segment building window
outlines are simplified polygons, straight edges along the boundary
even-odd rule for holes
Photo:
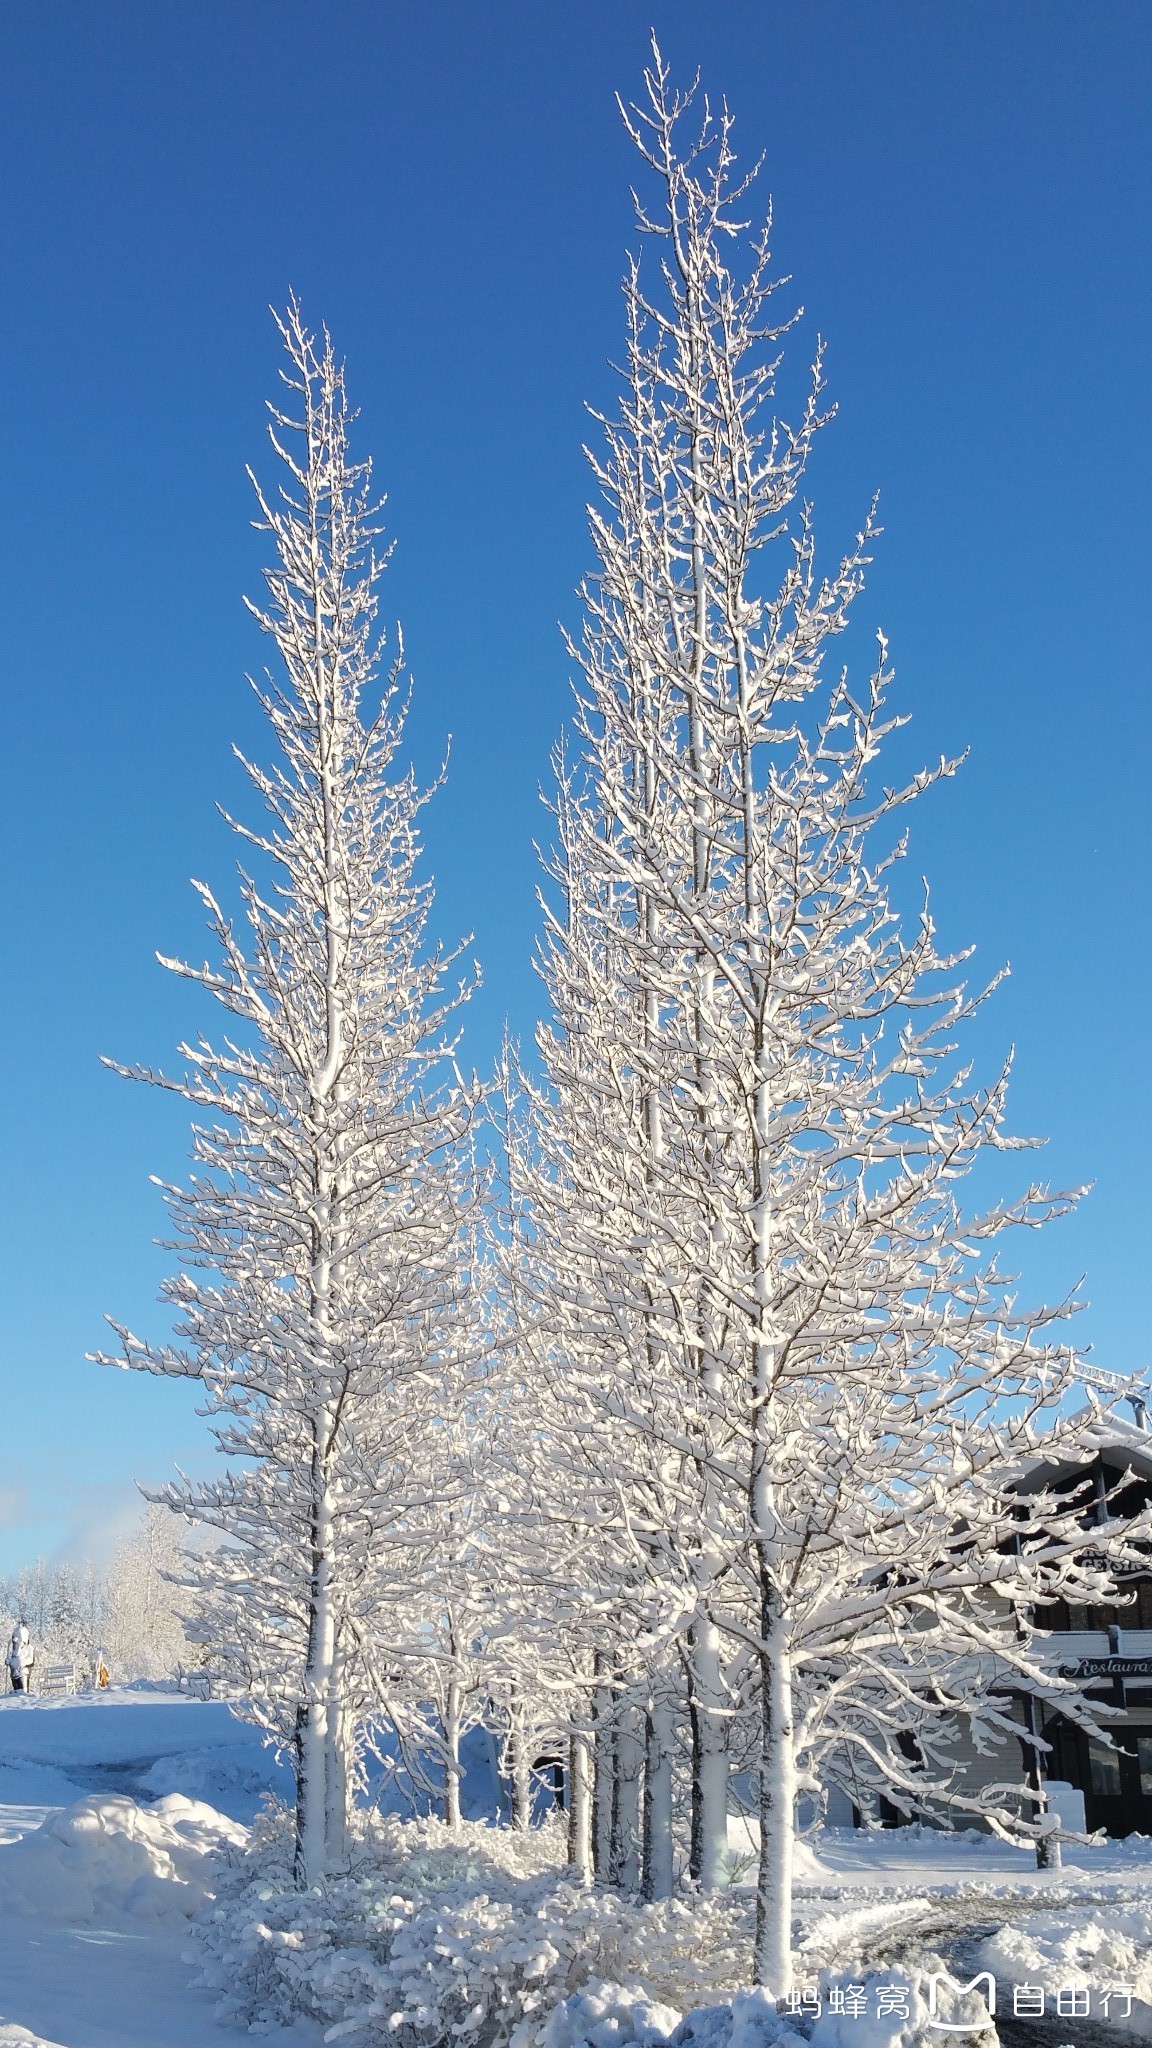
[[[1088,1745],[1089,1755],[1090,1789],[1094,1797],[1117,1798],[1121,1796],[1120,1758],[1116,1751],[1106,1748],[1096,1740],[1089,1739]],[[1149,1760],[1152,1764],[1152,1745],[1150,1747]],[[1141,1766],[1143,1776],[1143,1756]]]

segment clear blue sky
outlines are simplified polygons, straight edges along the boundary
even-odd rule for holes
[[[1016,1126],[1049,1136],[1047,1173],[1097,1185],[1079,1216],[1026,1249],[1029,1288],[1053,1293],[1084,1271],[1092,1306],[1081,1323],[1100,1363],[1123,1370],[1148,1359],[1149,497],[1152,14],[1145,0],[868,0],[578,0],[568,7],[433,0],[202,0],[198,7],[8,0],[0,15],[0,656],[10,750],[4,802],[4,1204],[0,1379],[0,1564],[100,1546],[133,1505],[132,1480],[206,1462],[190,1390],[85,1365],[107,1310],[155,1330],[161,1209],[147,1175],[178,1176],[185,1149],[180,1106],[108,1076],[98,1054],[163,1061],[200,1016],[152,962],[153,948],[203,954],[190,874],[226,884],[234,853],[212,806],[241,800],[229,742],[264,747],[241,677],[263,654],[239,600],[258,572],[242,465],[261,461],[262,399],[274,389],[277,347],[266,307],[293,286],[342,348],[399,544],[384,603],[403,619],[418,689],[411,742],[426,773],[453,732],[452,780],[427,821],[444,934],[473,929],[487,984],[468,1029],[472,1060],[488,1063],[505,1017],[528,1036],[538,1003],[530,965],[538,786],[566,709],[567,673],[557,628],[587,562],[582,401],[609,398],[633,171],[611,95],[637,88],[652,19],[671,59],[732,100],[745,150],[766,150],[779,260],[829,346],[830,388],[841,409],[811,475],[824,546],[837,549],[879,487],[886,532],[863,611],[889,631],[917,754],[971,746],[970,766],[923,805],[913,845],[946,934],[1014,973],[974,1040],[983,1061],[1017,1043]]]

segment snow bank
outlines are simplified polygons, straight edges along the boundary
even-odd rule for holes
[[[1090,2016],[1139,2039],[1152,2041],[1152,1897],[1108,1904],[1106,1920],[1087,1902],[1076,1911],[1030,1914],[1025,1923],[1004,1927],[980,1946],[980,1967],[994,1972],[1003,1998],[1008,1987],[1036,1985],[1045,1992],[1047,2010],[1052,2013],[1060,1989],[1087,1991]],[[1131,2011],[1126,2008],[1125,1993],[1131,1993]]]
[[[292,1774],[271,1748],[248,1745],[216,1746],[162,1756],[139,1777],[137,1789],[147,1795],[183,1794],[188,1799],[208,1804],[233,1820],[251,1824],[267,1794],[276,1795],[287,1804],[292,1800],[294,1789]]]
[[[939,2041],[942,2022],[954,2032],[964,2019],[973,2022],[970,2030],[960,2029],[969,2048],[995,2048],[997,2033],[986,2023],[986,2009],[977,1995],[942,1986],[934,2014],[924,1997],[925,1974],[875,1969],[822,1975],[819,1985],[820,2015],[799,2011],[796,2017],[778,2011],[775,2002],[762,1988],[741,1989],[724,2002],[690,2011],[684,2015],[653,2001],[642,1984],[594,1982],[556,2007],[544,2028],[520,2037],[544,2048],[926,2048]],[[923,1972],[945,1969],[938,1957],[927,1957]]]
[[[123,1917],[153,1921],[181,1921],[204,1904],[213,1866],[210,1858],[224,1847],[237,1848],[245,1839],[243,1830],[209,1807],[176,1794],[145,1810],[126,1797],[91,1797],[54,1814],[33,1832],[0,1848],[0,1911],[71,1924],[85,1924]]]
[[[5,1762],[0,1759],[0,1844],[14,1841],[41,1824],[51,1812],[83,1796],[84,1788],[72,1782],[56,1767],[22,1762]]]
[[[370,1823],[351,1872],[303,1894],[292,1888],[288,1818],[271,1813],[260,1818],[244,1851],[224,1854],[214,1897],[196,1918],[205,1953],[203,1983],[218,1992],[217,2017],[258,2031],[304,2018],[322,2025],[326,2041],[362,2048],[384,2040],[403,2048],[599,2048],[939,2048],[941,2021],[962,2022],[967,2048],[996,2048],[996,2036],[978,1997],[941,1984],[935,2017],[927,2008],[927,1975],[946,1966],[925,1954],[914,1973],[847,1962],[861,1941],[928,1902],[906,1896],[840,1914],[810,1958],[811,1977],[819,1978],[820,2012],[803,2000],[795,2014],[780,2013],[764,1992],[747,1988],[754,1902],[747,1889],[646,1904],[574,1882],[563,1861],[563,1832],[554,1822],[527,1834],[466,1824],[454,1835],[441,1822],[380,1819]]]
[[[48,2041],[43,2035],[33,2033],[21,2026],[0,2023],[0,2048],[61,2048],[61,2044]]]

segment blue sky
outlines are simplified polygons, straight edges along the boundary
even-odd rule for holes
[[[744,150],[765,153],[778,259],[807,310],[796,369],[819,328],[839,413],[810,475],[824,547],[838,550],[878,487],[886,532],[862,609],[858,661],[877,623],[890,633],[910,758],[970,747],[969,766],[922,805],[913,847],[946,935],[1014,972],[972,1039],[986,1066],[1017,1044],[1016,1126],[1050,1138],[1042,1168],[1058,1182],[1096,1183],[1079,1215],[1023,1249],[1028,1290],[1050,1294],[1087,1275],[1082,1334],[1114,1370],[1147,1361],[1148,1169],[1149,378],[1152,19],[1144,0],[967,0],[963,8],[910,0],[583,0],[569,6],[205,0],[196,9],[9,0],[0,17],[0,655],[11,763],[3,808],[5,1158],[0,1373],[0,1571],[34,1556],[99,1551],[134,1508],[132,1481],[205,1466],[205,1437],[189,1389],[85,1365],[106,1311],[155,1330],[162,1214],[148,1175],[178,1176],[185,1148],[180,1106],[108,1076],[99,1053],[160,1062],[199,1020],[152,954],[204,948],[189,875],[226,883],[234,854],[213,805],[242,801],[229,744],[265,745],[241,677],[263,654],[239,600],[260,565],[242,466],[261,462],[262,406],[278,367],[269,307],[293,286],[341,347],[398,544],[383,607],[402,618],[417,685],[411,748],[426,774],[453,732],[452,778],[427,820],[442,932],[472,931],[487,983],[468,1026],[469,1055],[485,1066],[507,1017],[521,1036],[532,1030],[536,798],[568,700],[559,630],[586,565],[583,401],[608,402],[633,173],[612,95],[637,90],[652,20],[673,63],[732,100]]]

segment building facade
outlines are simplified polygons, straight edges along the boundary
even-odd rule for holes
[[[1046,1703],[1016,1695],[1011,1709],[1022,1730],[1018,1757],[1001,1748],[981,1754],[962,1721],[956,1736],[956,1783],[972,1796],[1018,1777],[1020,1784],[1035,1783],[1035,1751],[1024,1732],[1032,1727],[1048,1746],[1039,1765],[1041,1782],[1052,1784],[1051,1807],[1060,1813],[1065,1826],[1117,1836],[1152,1833],[1152,1551],[1147,1568],[1117,1573],[1117,1598],[1109,1604],[1077,1607],[1060,1600],[1036,1611],[1033,1624],[1048,1635],[1034,1645],[1046,1663],[1081,1686],[1110,1728],[1110,1743],[1100,1742]],[[1127,1517],[1152,1503],[1152,1433],[1112,1418],[1101,1423],[1095,1457],[1077,1465],[1038,1465],[1029,1476],[1029,1489],[1049,1486],[1060,1492],[1085,1491],[1085,1515]],[[830,1792],[826,1816],[829,1825],[902,1825],[912,1817],[884,1798],[874,1813],[863,1815],[845,1792]]]

